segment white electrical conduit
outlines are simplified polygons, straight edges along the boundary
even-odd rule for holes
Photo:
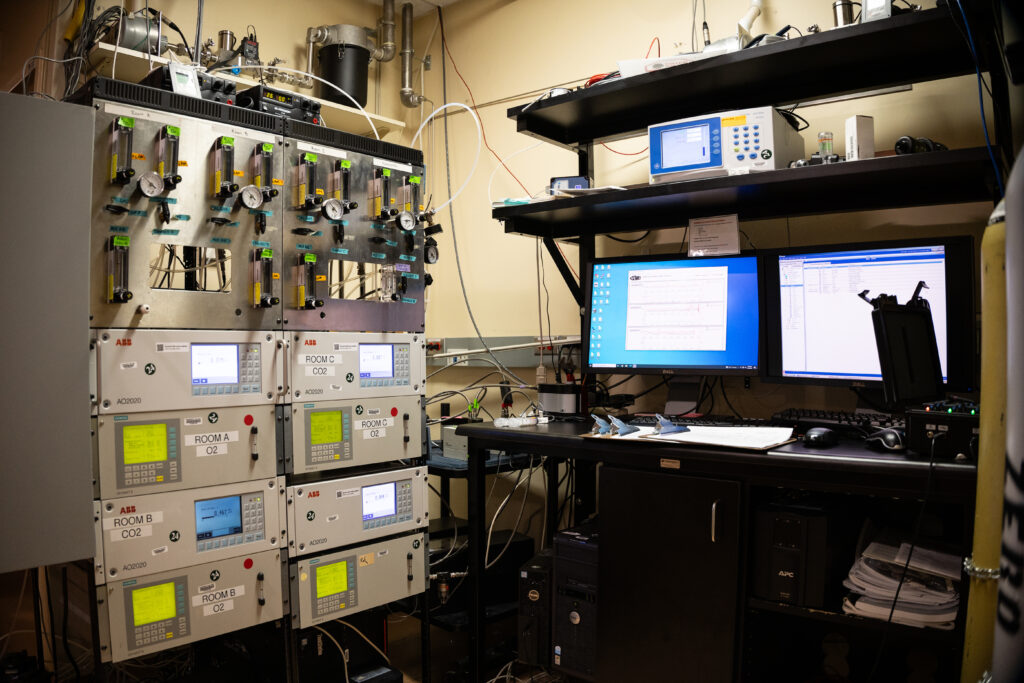
[[[451,102],[443,105],[433,111],[424,119],[413,138],[409,146],[414,146],[423,129],[430,120],[439,113],[447,108],[454,107],[465,109],[472,117],[477,130],[478,137],[476,154],[470,171],[463,183],[449,199],[432,211],[436,214],[455,200],[468,185],[476,170],[483,145],[482,138],[482,129],[480,121],[476,113],[468,106],[464,104],[455,102]]]
[[[336,90],[350,100],[355,107],[362,113],[367,120],[377,140],[381,139],[376,127],[371,117],[365,110],[350,94],[331,82],[319,77],[300,70],[278,66],[275,66],[271,69],[297,74],[303,76],[307,76],[328,86]],[[235,69],[246,70],[266,70],[272,68],[261,65],[241,65],[239,66],[230,66],[220,67],[208,71],[207,73],[213,73],[227,71],[231,71]]]

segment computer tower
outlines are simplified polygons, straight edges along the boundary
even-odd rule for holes
[[[557,533],[554,543],[554,602],[552,620],[552,662],[555,669],[587,681],[596,681],[597,650],[598,564],[598,533],[595,525],[584,525]]]
[[[551,626],[553,551],[546,548],[520,568],[519,584],[518,631],[518,660],[523,663],[544,668],[551,667]]]
[[[827,517],[822,509],[810,507],[780,507],[770,506],[756,511],[755,530],[754,595],[760,598],[804,607],[821,608],[825,607],[825,585],[829,558],[827,544]]]

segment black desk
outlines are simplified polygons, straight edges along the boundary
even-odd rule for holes
[[[686,447],[625,441],[585,439],[579,436],[589,430],[589,423],[556,423],[516,429],[500,429],[487,422],[459,426],[457,433],[468,438],[468,470],[469,572],[467,588],[471,591],[469,637],[470,672],[474,680],[483,680],[484,625],[482,584],[478,579],[484,570],[485,537],[487,524],[485,506],[486,450],[497,450],[546,456],[550,478],[559,462],[571,459],[636,470],[732,480],[746,487],[757,486],[913,499],[920,498],[928,481],[929,465],[927,458],[872,452],[857,442],[843,443],[828,450],[814,451],[796,442],[768,452],[743,451],[705,447]],[[976,467],[971,463],[936,462],[932,476],[930,501],[963,504],[966,529],[972,516],[976,482]],[[557,486],[548,486],[548,539],[557,531]]]

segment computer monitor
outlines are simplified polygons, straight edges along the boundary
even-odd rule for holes
[[[929,286],[921,294],[928,300],[932,314],[943,377],[948,388],[971,389],[974,385],[975,332],[974,309],[975,276],[973,241],[971,237],[945,237],[939,238],[788,249],[769,255],[763,267],[765,284],[766,372],[768,378],[815,384],[854,385],[878,383],[882,380],[871,315],[872,307],[857,295],[867,289],[872,299],[882,293],[895,295],[900,303],[906,303],[922,279]]]
[[[595,373],[702,375],[757,374],[759,365],[760,306],[759,301],[758,258],[752,254],[691,259],[676,256],[608,258],[596,260],[590,265],[588,275],[586,334],[586,370]]]

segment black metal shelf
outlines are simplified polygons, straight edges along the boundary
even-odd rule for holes
[[[947,642],[951,645],[962,643],[962,634],[959,629],[945,630],[930,628],[919,628],[896,623],[887,624],[885,620],[874,619],[827,610],[803,607],[756,598],[749,598],[747,604],[748,609],[800,618],[810,619],[826,623],[873,630],[888,630],[893,637],[901,636],[916,640],[925,640]]]
[[[834,164],[785,169],[754,174],[647,185],[589,195],[493,209],[493,217],[504,222],[505,232],[561,239],[590,235],[683,226],[693,217],[738,213],[741,220],[883,209],[994,200],[997,195],[993,169],[986,147],[884,157]]]
[[[948,9],[943,7],[898,15],[889,19],[826,31],[627,78],[509,109],[506,115],[516,121],[518,131],[568,148],[593,141],[610,140],[644,129],[649,125],[684,117],[751,106],[779,105],[974,73],[974,66],[967,45]]]

